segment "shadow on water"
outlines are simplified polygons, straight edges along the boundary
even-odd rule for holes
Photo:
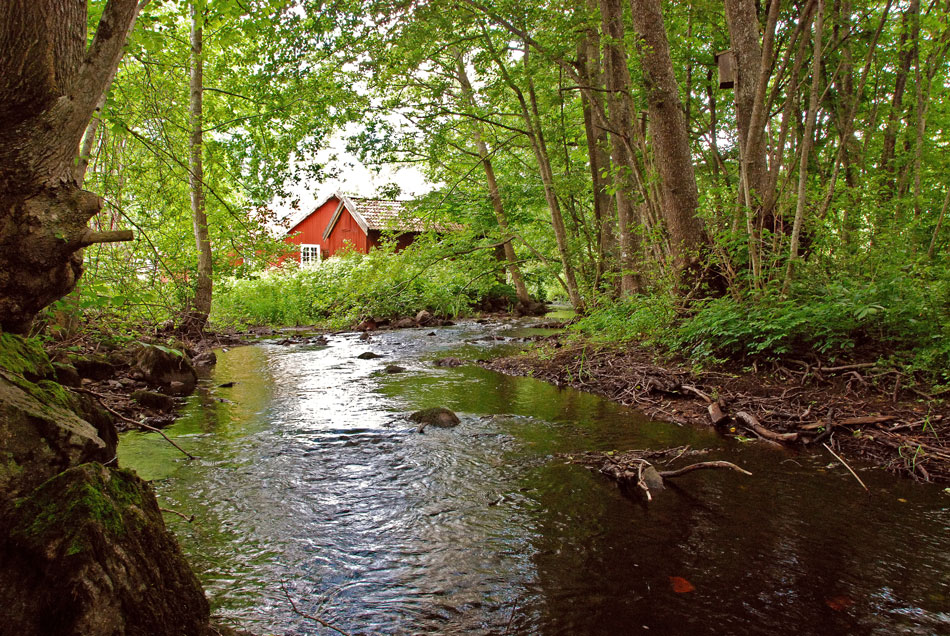
[[[377,334],[367,343],[350,333],[332,337],[329,346],[262,344],[221,353],[212,380],[192,397],[183,417],[167,431],[200,459],[189,461],[154,435],[124,434],[119,460],[154,482],[163,506],[198,515],[193,525],[167,517],[207,588],[217,613],[260,632],[316,634],[316,625],[291,611],[282,584],[302,612],[319,615],[351,633],[476,633],[611,634],[646,632],[670,634],[929,634],[950,632],[950,537],[950,496],[870,469],[861,474],[875,494],[868,499],[846,472],[825,456],[794,454],[726,441],[707,431],[659,423],[592,395],[554,387],[529,378],[510,378],[472,366],[437,368],[432,361],[448,355],[475,360],[512,345],[483,336],[503,337],[526,324],[466,324],[435,330],[419,329]],[[687,475],[649,506],[626,497],[600,477],[556,458],[555,454],[591,450],[668,447],[684,444],[711,449],[710,458],[727,458],[753,471],[754,478],[711,470]],[[416,434],[405,413],[440,404],[459,412],[461,426]],[[394,362],[408,372],[388,375],[381,370]],[[384,355],[379,360],[356,359],[365,350]]]

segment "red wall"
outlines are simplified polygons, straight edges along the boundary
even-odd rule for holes
[[[419,232],[406,232],[397,236],[397,244],[396,251],[400,251],[408,247],[415,239],[419,234]],[[379,247],[381,240],[381,230],[370,230],[368,241],[369,248]]]
[[[336,197],[332,197],[311,214],[301,221],[288,232],[292,235],[284,239],[287,243],[296,245],[307,244],[320,245],[322,258],[331,256],[342,248],[346,240],[352,243],[357,250],[363,253],[367,252],[369,247],[366,236],[347,210],[344,209],[328,239],[323,240],[323,234],[329,222],[340,203]],[[299,251],[295,251],[289,256],[299,261]]]
[[[284,241],[291,245],[311,244],[320,245],[322,258],[327,258],[339,251],[348,243],[359,252],[365,254],[372,248],[378,246],[381,234],[380,230],[371,230],[369,236],[363,232],[348,210],[343,210],[329,237],[324,241],[323,234],[340,202],[338,198],[332,197],[291,229]],[[407,232],[398,236],[398,250],[405,249],[414,239],[419,232]],[[291,257],[299,262],[300,256],[299,250],[294,250],[281,258],[280,263]]]

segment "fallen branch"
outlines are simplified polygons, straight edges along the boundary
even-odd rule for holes
[[[193,522],[196,519],[194,514],[190,515],[190,516],[175,510],[162,507],[158,509],[163,512],[174,514],[180,517],[189,523]]]
[[[789,433],[777,433],[768,429],[761,425],[753,415],[744,411],[738,411],[735,417],[761,437],[773,441],[791,442],[798,440],[798,433],[793,432]]]
[[[681,389],[692,393],[696,395],[708,403],[712,403],[713,401],[710,396],[700,390],[694,386],[690,385],[682,384]]]
[[[869,416],[848,418],[840,420],[835,424],[845,426],[874,424],[886,422],[898,419],[897,416],[891,415],[882,415],[880,416]]]
[[[713,461],[701,462],[683,467],[679,469],[668,471],[659,471],[658,474],[665,479],[677,477],[696,470],[705,469],[730,469],[741,473],[748,476],[752,476],[752,473],[728,461],[717,460]]]
[[[729,417],[723,413],[718,403],[714,402],[709,404],[707,408],[708,413],[713,426],[718,426],[728,421]]]
[[[302,612],[298,608],[290,595],[283,581],[280,583],[283,593],[289,602],[294,613],[302,617],[316,622],[325,627],[345,636],[349,636],[348,633],[319,617]]]
[[[828,444],[824,443],[822,445],[843,465],[844,465],[866,491],[869,492],[869,489],[852,468],[846,463],[844,459],[835,453]]]
[[[108,406],[103,400],[107,397],[91,390],[82,388],[69,388],[73,391],[83,392],[94,396],[103,408],[114,416],[126,422],[134,425],[143,429],[158,433],[170,444],[180,451],[192,461],[197,458],[186,451],[167,436],[164,432],[157,428],[136,420],[131,419]]]

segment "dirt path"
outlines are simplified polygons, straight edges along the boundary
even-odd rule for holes
[[[950,408],[945,401],[915,389],[901,389],[899,381],[885,391],[877,381],[881,372],[868,362],[826,367],[801,361],[787,361],[794,369],[780,365],[766,373],[717,370],[697,371],[658,359],[653,352],[631,345],[565,344],[556,339],[524,354],[497,359],[485,366],[508,375],[528,375],[562,386],[568,386],[597,394],[635,408],[654,418],[681,424],[714,426],[724,434],[762,439],[765,443],[787,444],[819,448],[824,444],[847,459],[857,457],[919,480],[950,484]]]

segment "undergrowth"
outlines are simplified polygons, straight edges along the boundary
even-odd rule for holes
[[[668,353],[678,353],[694,363],[743,362],[789,358],[829,361],[848,359],[879,361],[918,375],[924,381],[938,386],[950,384],[950,283],[945,276],[907,272],[894,268],[870,278],[844,272],[822,280],[815,276],[803,280],[784,296],[776,289],[702,300],[677,306],[670,295],[641,296],[601,306],[576,323],[574,329],[588,339],[612,341],[638,341]]]
[[[476,307],[492,300],[506,304],[514,296],[511,288],[496,281],[497,264],[490,258],[449,259],[431,254],[427,251],[411,249],[396,253],[389,250],[375,250],[367,255],[351,252],[335,256],[315,266],[299,267],[292,263],[258,273],[250,277],[228,279],[217,285],[211,319],[218,325],[289,325],[316,324],[332,328],[349,326],[364,318],[393,318],[413,315],[424,309],[437,316],[453,317],[469,313]]]

